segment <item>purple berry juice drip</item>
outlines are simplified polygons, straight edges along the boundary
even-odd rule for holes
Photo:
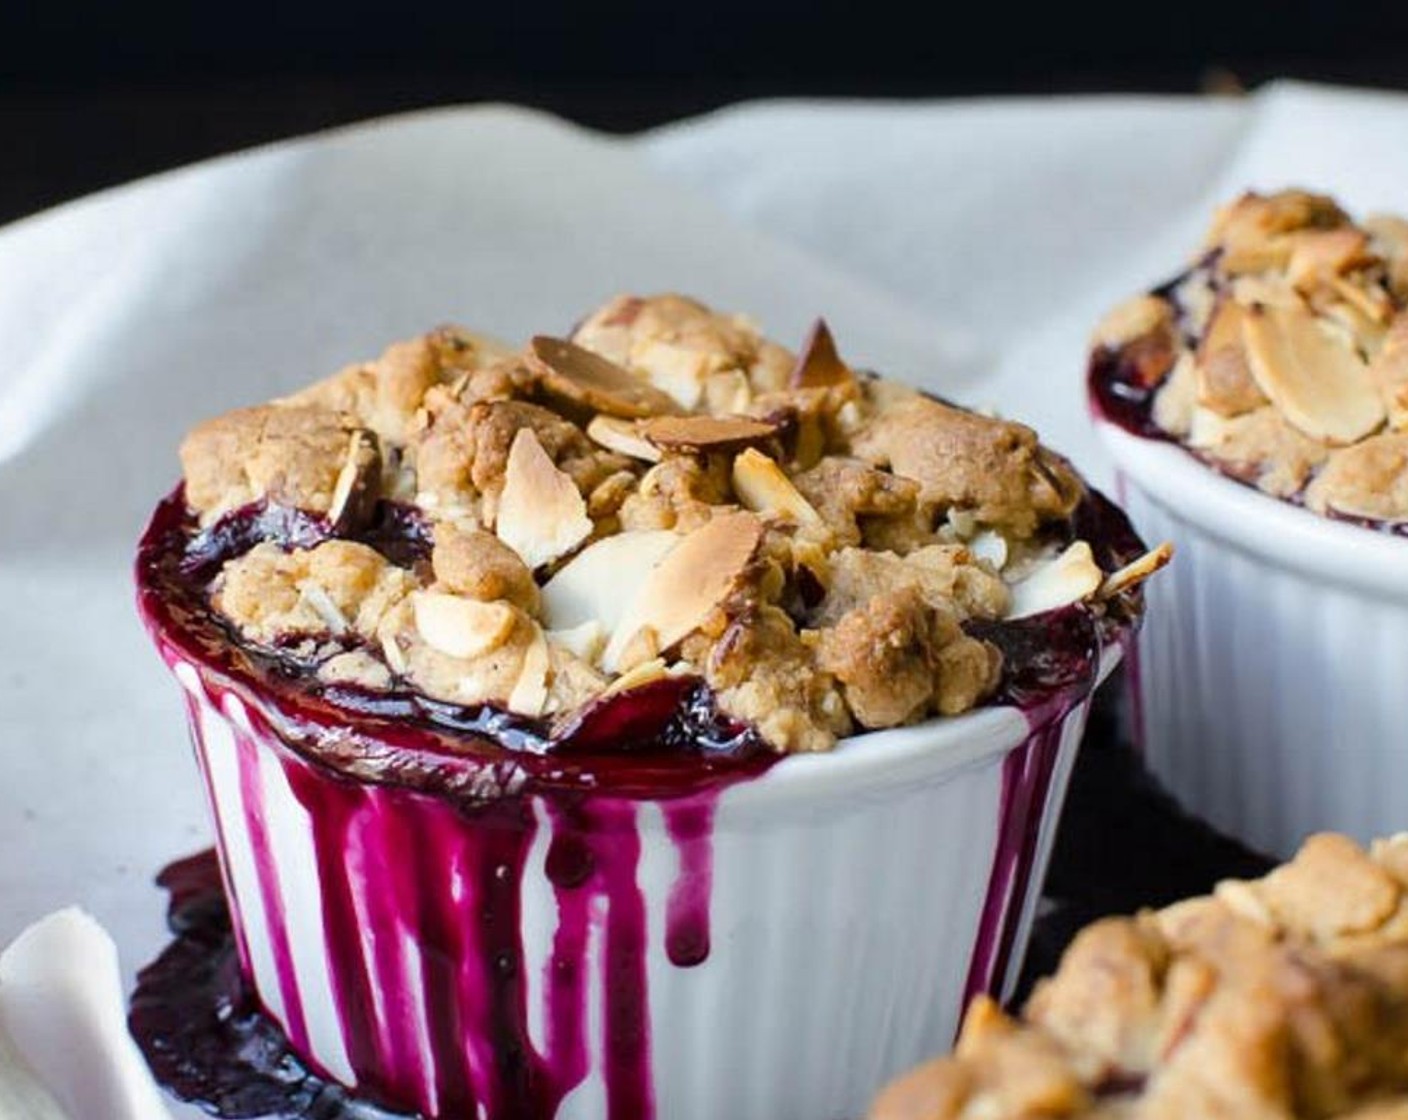
[[[590,950],[598,948],[605,1120],[652,1120],[647,904],[637,879],[642,849],[637,814],[644,803],[658,804],[679,859],[666,907],[664,950],[675,967],[697,967],[709,957],[713,818],[720,791],[765,772],[778,759],[751,729],[722,716],[702,681],[672,679],[599,701],[557,729],[492,708],[447,704],[408,690],[374,693],[322,685],[295,665],[242,644],[209,609],[205,589],[226,558],[268,537],[303,548],[329,537],[331,528],[317,519],[255,505],[195,534],[178,489],[157,511],[138,556],[139,603],[165,657],[197,664],[210,703],[219,710],[227,693],[246,707],[312,826],[328,984],[357,1093],[331,1089],[310,1066],[311,1045],[295,1037],[297,1094],[316,1083],[347,1107],[386,1108],[446,1116],[485,1114],[497,1120],[549,1120],[590,1073]],[[1089,683],[1106,625],[1081,607],[1018,623],[973,624],[972,630],[1002,646],[1009,666],[996,701],[1029,707],[1077,703]],[[1018,819],[1000,839],[993,873],[1009,899],[1029,879],[1057,747],[1038,736],[1005,763],[1004,818]],[[239,1091],[194,1077],[160,1032],[173,1030],[174,1011],[150,985],[133,1013],[133,1027],[167,1084],[227,1116]],[[544,868],[556,915],[543,977],[531,975],[523,941],[525,882],[538,874],[528,863],[544,820],[552,827]],[[398,563],[424,562],[429,538],[418,518],[385,505],[362,538]],[[1122,516],[1093,494],[1081,514],[1103,535],[1092,543],[1105,566],[1141,551]],[[291,946],[274,936],[275,976],[292,1034],[303,1035]],[[254,828],[255,867],[263,909],[278,924],[282,896],[266,836]],[[1016,923],[1004,907],[994,914],[994,961],[1011,954]],[[544,1024],[540,1041],[529,1030],[529,991],[541,991]],[[183,1045],[207,1051],[220,1043],[178,1030]],[[242,788],[247,817],[262,794]]]
[[[669,960],[677,967],[693,967],[701,964],[708,958],[710,950],[710,928],[709,913],[712,890],[712,841],[715,804],[713,799],[694,799],[668,803],[663,808],[667,830],[673,840],[680,859],[680,873],[668,897],[666,921],[666,949]]]

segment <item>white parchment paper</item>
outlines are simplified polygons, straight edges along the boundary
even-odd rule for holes
[[[177,477],[176,442],[191,423],[232,406],[262,401],[445,320],[513,339],[568,323],[615,291],[677,289],[750,314],[794,346],[814,316],[825,315],[850,359],[1030,421],[1099,480],[1106,469],[1090,438],[1081,390],[1084,336],[1106,305],[1167,273],[1193,247],[1212,204],[1250,186],[1308,185],[1340,194],[1351,206],[1408,209],[1408,98],[1282,85],[1245,100],[1091,99],[902,105],[786,103],[746,106],[630,140],[603,139],[526,111],[496,107],[443,110],[397,118],[225,158],[78,202],[0,230],[0,854],[0,944],[45,911],[80,902],[112,929],[129,972],[160,947],[164,900],[150,883],[160,866],[209,842],[176,688],[151,652],[131,606],[129,559],[148,510]]]

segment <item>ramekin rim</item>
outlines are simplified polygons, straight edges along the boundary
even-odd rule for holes
[[[1383,592],[1408,600],[1408,542],[1392,534],[1332,519],[1224,476],[1178,442],[1153,439],[1130,432],[1116,423],[1097,415],[1093,419],[1098,435],[1119,468],[1155,498],[1225,542],[1281,567],[1301,571],[1323,580]]]

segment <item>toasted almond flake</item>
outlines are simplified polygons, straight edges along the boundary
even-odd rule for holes
[[[1215,446],[1225,440],[1230,432],[1234,430],[1233,418],[1225,417],[1207,408],[1195,407],[1190,412],[1186,441],[1189,447],[1196,449],[1205,449]]]
[[[613,630],[625,611],[631,592],[644,586],[652,570],[683,539],[681,535],[667,530],[639,530],[621,532],[593,542],[561,567],[541,588],[543,616],[549,626],[558,629],[572,629],[592,621],[598,622],[609,631]]]
[[[350,623],[326,589],[312,580],[304,580],[298,586],[298,590],[303,600],[315,611],[328,627],[329,631],[335,635],[344,635],[350,628]]]
[[[1277,925],[1273,914],[1250,883],[1240,880],[1225,880],[1215,885],[1213,895],[1236,915],[1269,929],[1275,929]]]
[[[1140,295],[1128,300],[1109,311],[1097,325],[1092,336],[1092,346],[1117,350],[1160,329],[1173,326],[1174,317],[1173,308],[1167,299],[1151,295]]]
[[[485,602],[439,592],[417,591],[410,596],[417,631],[428,645],[446,655],[466,659],[483,655],[503,645],[512,633],[516,620],[515,612],[509,604],[501,601]]]
[[[646,462],[659,462],[662,456],[660,450],[645,438],[637,424],[630,421],[607,415],[597,415],[591,419],[586,428],[587,436],[606,449]]]
[[[674,399],[642,377],[593,352],[566,340],[536,335],[530,342],[533,369],[540,374],[548,391],[603,413],[624,418],[638,418],[675,412],[678,407]]]
[[[796,363],[789,376],[788,385],[794,388],[824,387],[848,384],[853,380],[854,375],[848,366],[840,358],[831,332],[823,319],[818,319],[811,329]]]
[[[537,630],[534,639],[526,651],[519,677],[507,700],[508,710],[531,717],[540,717],[547,702],[548,694],[548,678],[551,662],[547,640],[541,630]]]
[[[1272,270],[1283,270],[1289,261],[1293,247],[1291,238],[1286,235],[1253,235],[1249,233],[1224,242],[1217,264],[1219,270],[1229,275],[1257,274]]]
[[[1374,214],[1365,218],[1361,224],[1364,229],[1368,231],[1386,255],[1408,255],[1408,219],[1394,215]]]
[[[345,459],[334,485],[328,516],[329,520],[338,526],[360,525],[369,518],[377,498],[377,485],[381,472],[381,458],[375,438],[369,431],[357,430],[351,434]]]
[[[550,563],[569,552],[589,536],[594,527],[587,513],[586,503],[571,478],[556,467],[531,429],[518,430],[510,449],[497,514],[495,531],[501,540],[516,551],[531,570]]]
[[[1177,436],[1187,436],[1193,421],[1193,415],[1197,405],[1197,387],[1196,360],[1192,351],[1185,350],[1180,354],[1154,399],[1153,414],[1155,422],[1166,431]]]
[[[721,514],[685,537],[656,565],[625,611],[613,633],[603,658],[603,666],[614,673],[636,636],[648,628],[654,632],[655,652],[664,653],[698,627],[732,591],[754,556],[762,537],[762,524],[754,514],[740,511]]]
[[[700,402],[706,377],[716,371],[714,362],[704,353],[660,339],[647,339],[637,344],[632,350],[630,357],[631,365],[645,371],[651,383],[669,396],[684,409],[695,409]]]
[[[1197,383],[1197,403],[1223,416],[1235,416],[1267,403],[1248,369],[1243,338],[1242,322],[1247,313],[1240,303],[1230,299],[1218,300],[1196,352],[1193,364]]]
[[[1167,564],[1173,556],[1173,545],[1168,542],[1164,542],[1107,576],[1100,585],[1095,597],[1099,599],[1108,599],[1144,581]]]
[[[703,396],[704,410],[713,415],[743,414],[751,407],[754,397],[752,386],[746,373],[740,370],[727,370],[709,375],[705,380]]]
[[[775,515],[800,525],[818,526],[823,524],[822,518],[803,496],[774,460],[753,448],[748,448],[735,458],[732,470],[732,485],[744,507],[759,513]]]
[[[1234,299],[1246,309],[1261,305],[1303,309],[1304,300],[1282,276],[1275,274],[1260,275],[1240,276],[1234,280],[1231,291]]]
[[[836,422],[840,430],[848,435],[856,432],[864,422],[864,417],[860,407],[856,401],[851,400],[845,402],[837,412],[836,417]]]
[[[1023,618],[1060,608],[1090,598],[1102,584],[1103,574],[1095,562],[1089,543],[1077,540],[1055,558],[1036,568],[1027,577],[1011,586],[1011,603],[1006,617],[1010,619]]]
[[[1276,405],[1288,422],[1311,437],[1343,444],[1351,443],[1371,433],[1385,421],[1385,410],[1362,359],[1351,349],[1332,336],[1304,308],[1254,306],[1244,318],[1243,333],[1251,372],[1262,392]]]
[[[679,416],[652,419],[642,425],[643,434],[654,445],[670,451],[710,451],[734,449],[761,442],[775,435],[779,429],[777,424],[763,420],[741,417]]]
[[[1348,226],[1329,230],[1311,229],[1299,231],[1291,236],[1292,250],[1287,266],[1287,277],[1295,287],[1306,290],[1321,281],[1367,262],[1368,238],[1364,232],[1353,227]]]
[[[609,637],[607,626],[595,619],[590,619],[572,628],[548,630],[547,635],[549,641],[567,650],[582,660],[593,665],[597,665]]]
[[[1369,366],[1369,378],[1376,388],[1385,406],[1390,425],[1395,430],[1408,429],[1408,312],[1401,312],[1392,322],[1379,351]]]
[[[1385,292],[1377,286],[1366,288],[1342,276],[1333,276],[1327,281],[1328,285],[1343,301],[1351,306],[1372,324],[1382,325],[1387,324],[1394,314],[1393,304]]]
[[[626,691],[671,675],[666,662],[662,657],[656,657],[641,663],[626,671],[616,678],[603,690],[602,695],[607,696]]]

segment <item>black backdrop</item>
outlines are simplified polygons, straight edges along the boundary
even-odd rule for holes
[[[1122,5],[1063,3],[826,3],[659,0],[655,3],[387,0],[374,8],[322,0],[300,3],[124,3],[119,0],[0,0],[0,221],[107,184],[207,155],[369,115],[446,102],[505,99],[541,106],[597,128],[631,130],[748,97],[795,94],[906,96],[1132,90],[1185,92],[1257,83],[1278,75],[1408,87],[1408,5],[1214,0],[1130,0]]]

